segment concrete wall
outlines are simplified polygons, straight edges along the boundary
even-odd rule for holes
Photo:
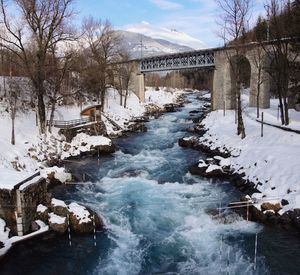
[[[130,81],[129,89],[131,90],[137,95],[141,102],[145,102],[145,76],[144,74],[140,72],[140,62],[138,61],[134,61],[132,62],[133,66],[133,70]]]

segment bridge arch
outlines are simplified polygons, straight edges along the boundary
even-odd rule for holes
[[[214,87],[212,96],[213,110],[220,109],[235,109],[236,105],[236,89],[235,84],[236,77],[234,71],[239,69],[241,73],[241,82],[245,88],[249,88],[249,107],[256,107],[257,105],[258,86],[257,85],[259,77],[259,68],[257,62],[257,47],[253,47],[245,50],[244,53],[238,56],[235,55],[235,50],[221,49],[215,53],[215,64]],[[262,68],[260,78],[264,80],[260,85],[259,101],[258,102],[260,108],[270,108],[270,76],[266,69],[270,61],[269,60],[266,54],[261,53]],[[237,69],[234,64],[240,64]]]

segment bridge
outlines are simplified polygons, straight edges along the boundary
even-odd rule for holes
[[[207,50],[203,50],[167,55],[145,58],[140,61],[140,69],[142,73],[159,71],[170,70],[177,70],[198,68],[205,67],[210,67],[214,66],[215,61],[214,54],[214,49],[209,49]]]
[[[227,47],[222,48],[216,48],[199,50],[187,52],[149,57],[130,61],[134,66],[130,88],[134,91],[141,101],[145,101],[145,73],[165,71],[204,68],[214,69],[214,74],[211,87],[212,99],[212,110],[225,109],[234,109],[236,105],[236,90],[233,72],[230,65],[233,59],[236,58],[236,52],[233,48]],[[256,57],[257,51],[261,46],[255,42],[244,46],[241,51],[244,62],[244,66],[247,70],[248,80],[250,87],[250,107],[256,107],[257,103],[257,83],[259,74]],[[261,84],[259,98],[259,108],[270,108],[270,98],[271,80],[269,74],[265,71],[261,71],[261,77],[263,80]],[[267,54],[264,54],[262,62],[266,66],[271,63]]]

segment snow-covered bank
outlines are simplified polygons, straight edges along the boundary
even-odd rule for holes
[[[10,141],[11,137],[11,120],[4,101],[0,101],[0,128],[1,132],[0,141],[0,189],[7,189],[11,190],[17,183],[27,178],[40,169],[42,163],[50,159],[60,158],[63,159],[72,156],[78,156],[81,152],[85,152],[96,146],[105,146],[112,143],[109,139],[103,136],[95,137],[89,137],[81,135],[75,138],[74,141],[66,145],[62,136],[58,134],[58,129],[53,128],[52,133],[45,136],[41,136],[36,125],[36,116],[35,111],[31,110],[24,112],[18,113],[15,124],[16,145],[11,145]],[[175,102],[178,96],[183,91],[161,89],[158,91],[149,87],[146,92],[146,103],[142,103],[134,93],[130,92],[127,101],[127,107],[120,106],[120,96],[118,92],[112,88],[107,91],[106,102],[104,112],[111,119],[122,128],[134,117],[140,116],[144,114],[146,105],[150,103],[154,103],[160,106],[164,104]],[[72,120],[80,118],[80,113],[82,108],[95,104],[94,102],[87,102],[82,106],[78,105],[58,106],[55,115],[54,119],[59,120]],[[116,131],[109,121],[103,118],[105,125],[109,134],[115,133]]]
[[[214,111],[205,118],[202,123],[208,131],[199,141],[213,150],[217,149],[225,151],[225,148],[231,152],[230,163],[230,168],[240,174],[244,174],[244,179],[254,183],[256,188],[262,193],[253,193],[252,198],[260,199],[264,197],[264,202],[269,199],[272,204],[279,203],[284,199],[288,201],[288,205],[282,205],[281,213],[300,207],[300,171],[299,173],[300,162],[299,158],[300,154],[300,135],[283,131],[269,126],[264,126],[264,137],[261,137],[261,125],[248,116],[244,116],[244,120],[247,136],[243,140],[235,134],[236,130],[235,117],[234,111],[226,111],[226,116],[223,116],[223,111]],[[260,209],[261,202],[255,205]],[[251,112],[251,110],[246,111]]]

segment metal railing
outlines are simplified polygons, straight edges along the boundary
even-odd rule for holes
[[[54,128],[66,129],[70,128],[84,124],[91,122],[92,122],[92,119],[89,117],[85,118],[84,118],[72,120],[67,121],[59,120],[53,120],[51,124],[51,126],[56,127]],[[51,121],[47,120],[47,126],[49,126],[50,122]]]

